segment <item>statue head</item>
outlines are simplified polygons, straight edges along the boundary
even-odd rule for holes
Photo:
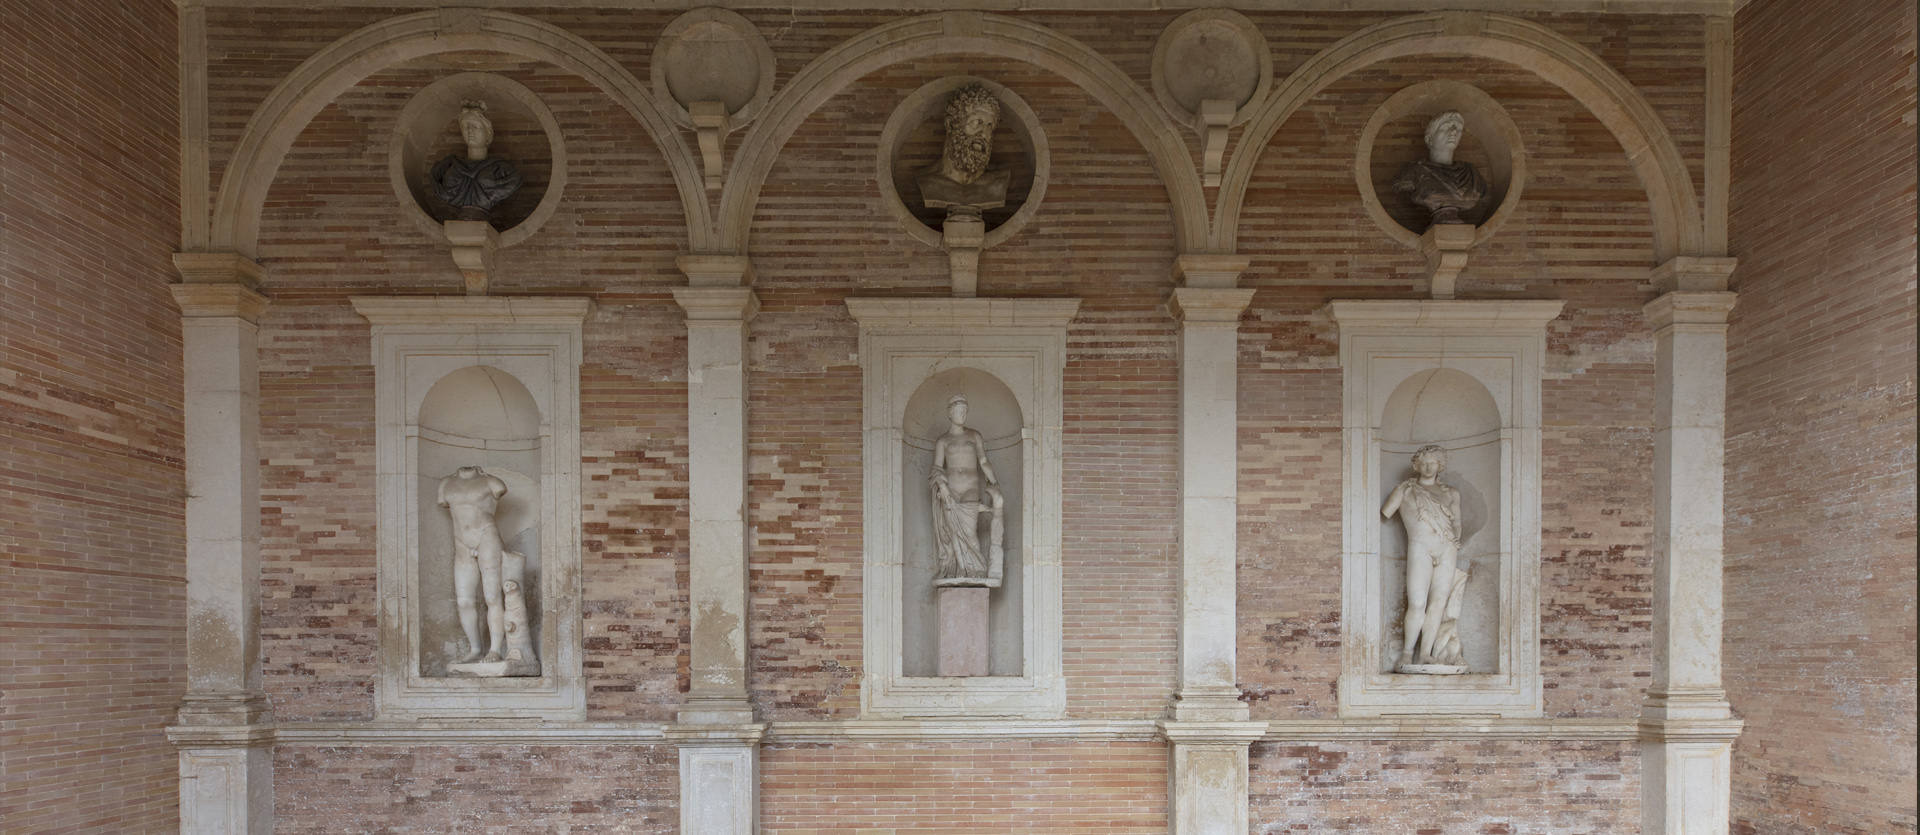
[[[945,114],[946,139],[942,161],[942,173],[961,185],[970,184],[985,171],[990,161],[992,136],[1000,117],[1001,104],[993,93],[978,84],[969,84],[955,92]]]
[[[487,106],[483,101],[468,100],[463,103],[462,110],[458,118],[462,137],[468,149],[468,159],[475,161],[487,159],[487,151],[494,134],[493,125],[486,115]]]
[[[1446,450],[1438,445],[1427,445],[1418,449],[1412,456],[1412,465],[1416,472],[1423,478],[1435,476],[1445,467],[1448,458]]]
[[[1425,141],[1428,147],[1431,161],[1438,164],[1452,164],[1453,155],[1461,140],[1465,129],[1465,119],[1458,111],[1447,111],[1438,115],[1431,120],[1425,132]]]
[[[966,397],[962,394],[957,394],[948,400],[947,413],[951,422],[957,425],[964,425],[968,410],[968,403]]]

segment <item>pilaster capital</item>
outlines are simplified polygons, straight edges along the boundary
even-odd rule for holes
[[[1642,717],[1638,723],[1638,738],[1644,742],[1686,742],[1723,744],[1732,742],[1739,736],[1745,726],[1742,720],[1731,718],[1706,720],[1698,719],[1651,719]]]
[[[1263,721],[1219,721],[1215,722],[1160,720],[1156,724],[1159,734],[1170,743],[1177,745],[1247,746],[1262,739],[1267,731],[1268,723]]]
[[[1728,290],[1730,276],[1737,264],[1737,259],[1729,257],[1687,256],[1677,256],[1657,266],[1651,272],[1651,279],[1656,288],[1663,293],[1679,292],[1715,292]]]
[[[258,319],[270,301],[244,284],[236,283],[181,283],[168,286],[184,319],[209,318],[239,318],[250,324],[257,324]]]
[[[238,691],[240,692],[200,693],[189,692],[183,699],[178,710],[178,724],[175,728],[203,728],[240,727],[270,724],[273,720],[270,701],[264,693],[259,691]]]
[[[264,268],[247,257],[235,252],[181,252],[173,254],[173,262],[183,281],[189,284],[229,284],[253,289],[264,276]]]
[[[172,725],[165,729],[169,742],[179,749],[240,748],[264,748],[274,746],[276,739],[276,726],[270,723],[262,724],[205,726],[199,725]]]
[[[1175,280],[1188,288],[1230,289],[1236,287],[1238,278],[1250,265],[1250,257],[1229,253],[1189,253],[1176,256],[1172,272]]]
[[[1643,311],[1658,335],[1676,326],[1702,327],[1724,331],[1729,315],[1737,300],[1737,294],[1725,291],[1709,292],[1676,291],[1666,293],[1643,306]]]
[[[752,286],[755,278],[750,259],[744,255],[710,254],[695,254],[677,257],[676,265],[688,278],[690,287],[743,288]]]
[[[1250,305],[1256,291],[1252,288],[1240,289],[1226,289],[1181,287],[1175,289],[1168,303],[1169,311],[1174,318],[1185,324],[1214,323],[1236,325],[1245,309]]]
[[[737,286],[692,286],[674,288],[674,295],[677,302],[683,309],[689,321],[731,321],[746,322],[756,314],[759,307],[757,297],[749,288]]]

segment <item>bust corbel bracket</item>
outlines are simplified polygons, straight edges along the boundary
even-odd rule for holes
[[[1224,155],[1230,126],[1238,110],[1236,102],[1229,100],[1208,99],[1202,101],[1197,114],[1204,140],[1203,151],[1203,164],[1204,186],[1209,187],[1221,186]]]
[[[1477,228],[1467,224],[1436,224],[1430,226],[1420,239],[1419,249],[1426,260],[1429,273],[1430,298],[1437,300],[1449,300],[1455,298],[1455,281],[1468,262],[1468,251],[1474,244]]]
[[[451,220],[444,223],[444,234],[451,247],[453,259],[464,277],[467,296],[483,296],[488,294],[495,271],[494,254],[499,244],[499,235],[488,221]]]
[[[725,138],[732,128],[729,111],[725,103],[718,101],[695,101],[687,105],[689,117],[695,129],[703,161],[704,184],[708,190],[717,190],[723,185],[724,146]]]

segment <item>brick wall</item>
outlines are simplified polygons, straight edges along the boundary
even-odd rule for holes
[[[1005,83],[1038,111],[1052,143],[1052,176],[1043,207],[1025,231],[981,257],[983,295],[1083,297],[1065,368],[1064,664],[1072,716],[1141,719],[1159,714],[1174,683],[1177,487],[1175,323],[1165,312],[1174,247],[1166,193],[1140,144],[1095,100],[1066,80],[1010,59],[923,57],[858,80],[803,122],[776,162],[755,214],[751,247],[762,311],[751,325],[748,490],[752,543],[750,649],[754,700],[769,719],[853,718],[859,705],[862,534],[857,330],[841,303],[849,295],[942,295],[945,255],[914,242],[877,203],[874,157],[880,128],[898,100],[928,80],[963,72]],[[456,70],[497,71],[530,87],[553,109],[574,160],[561,208],[535,237],[500,254],[497,293],[591,296],[582,382],[585,659],[592,719],[666,720],[686,687],[686,490],[684,326],[667,290],[685,282],[671,261],[688,247],[676,193],[644,130],[592,85],[552,68],[492,53],[425,58],[378,72],[321,111],[281,166],[260,226],[270,308],[261,330],[265,676],[279,716],[297,721],[370,719],[376,626],[370,330],[346,303],[351,294],[458,292],[452,260],[400,214],[386,176],[386,135],[413,90]],[[1260,159],[1241,234],[1256,298],[1241,335],[1241,676],[1257,717],[1331,717],[1339,651],[1340,377],[1333,324],[1318,312],[1330,298],[1418,298],[1421,260],[1373,228],[1352,185],[1352,144],[1379,101],[1405,85],[1437,77],[1470,80],[1506,104],[1527,137],[1532,177],[1525,202],[1461,278],[1469,297],[1566,299],[1567,313],[1551,327],[1545,392],[1542,647],[1549,716],[1629,717],[1648,668],[1652,341],[1639,312],[1653,255],[1647,201],[1617,142],[1578,102],[1529,74],[1490,61],[1407,57],[1354,74],[1316,98],[1281,130]],[[927,745],[770,746],[765,757],[767,826],[788,831],[936,827],[914,809],[1025,811],[1047,796],[1063,819],[1124,830],[1164,828],[1165,747],[1144,743],[1007,742]],[[1353,764],[1330,772],[1323,797],[1375,797],[1380,773],[1446,785],[1463,773],[1501,782],[1515,827],[1632,832],[1636,760],[1630,745],[1588,743],[1346,745]],[[437,824],[408,798],[486,797],[542,826],[601,824],[564,815],[512,774],[529,749],[471,746],[460,768],[379,749],[293,748],[279,752],[280,821],[297,832],[344,820],[397,829]],[[385,12],[212,8],[215,169],[256,103],[286,71],[327,42]],[[1604,55],[1657,104],[1690,164],[1699,168],[1701,31],[1697,19],[1562,15],[1547,22]],[[896,15],[797,11],[748,15],[768,34],[782,82],[828,47]],[[1047,14],[1033,18],[1087,41],[1146,88],[1153,39],[1174,13]],[[644,79],[653,37],[671,14],[539,11],[532,13],[591,40]],[[1381,14],[1257,14],[1283,73]],[[1301,753],[1284,746],[1264,754],[1266,810],[1291,788],[1272,782]],[[601,767],[556,753],[540,768]],[[1493,790],[1461,790],[1454,797],[1489,803]]]
[[[1726,681],[1730,700],[1748,725],[1734,752],[1733,828],[1739,833],[1889,833],[1915,830],[1915,397],[1915,24],[1911,2],[1755,2],[1737,15],[1731,251],[1741,260],[1732,285],[1741,294],[1729,334]]]
[[[184,492],[179,318],[166,286],[179,233],[175,10],[166,0],[105,4],[37,1],[11,5],[4,14],[9,48],[0,51],[0,270],[0,832],[140,833],[173,831],[177,825],[176,758],[162,732],[185,689]]]
[[[1144,742],[1076,743],[1049,741],[1011,741],[994,743],[823,745],[775,744],[764,748],[761,759],[761,829],[783,835],[912,835],[1002,835],[1014,832],[1044,832],[1053,835],[1166,833],[1167,754],[1163,744]]]

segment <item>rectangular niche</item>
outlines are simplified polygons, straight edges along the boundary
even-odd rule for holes
[[[1067,326],[1078,310],[1079,299],[930,299],[847,299],[847,308],[859,325],[863,386],[865,554],[863,715],[870,716],[997,716],[1047,718],[1064,715],[1065,693],[1061,667],[1061,504],[1062,384]],[[1003,558],[988,603],[988,676],[939,676],[939,608],[934,585],[940,559],[934,539],[936,507],[931,482],[936,440],[951,429],[948,404],[958,394],[967,398],[966,428],[978,431],[1003,498]],[[991,542],[989,514],[979,516],[976,541]]]
[[[1340,716],[1459,715],[1538,717],[1544,712],[1539,667],[1538,588],[1540,536],[1540,388],[1547,323],[1560,314],[1563,301],[1334,301],[1327,308],[1339,327],[1343,375],[1343,649],[1338,694]],[[1428,512],[1427,519],[1459,520],[1458,562],[1466,578],[1448,598],[1459,598],[1458,619],[1434,632],[1457,635],[1461,658],[1423,669],[1466,669],[1462,674],[1401,673],[1409,547],[1408,526],[1420,511],[1413,497],[1403,492],[1406,516],[1385,517],[1382,510],[1403,480],[1415,477],[1415,452],[1429,445],[1443,449],[1446,462],[1436,478],[1457,496],[1457,513]]]
[[[376,377],[376,437],[380,622],[376,711],[381,719],[475,718],[584,720],[585,697],[581,666],[578,392],[582,323],[591,305],[585,298],[355,297],[352,305],[373,324],[372,351]],[[503,630],[507,653],[530,644],[532,660],[522,651],[498,676],[464,673],[487,665],[454,667],[471,648],[456,602],[454,511],[441,505],[441,480],[477,466],[458,484],[486,493],[502,486],[492,518],[503,547],[502,600],[513,628]],[[520,590],[525,606],[526,641],[515,641],[520,628],[506,581],[519,557],[525,557]],[[479,609],[483,643],[491,643],[485,603]]]

